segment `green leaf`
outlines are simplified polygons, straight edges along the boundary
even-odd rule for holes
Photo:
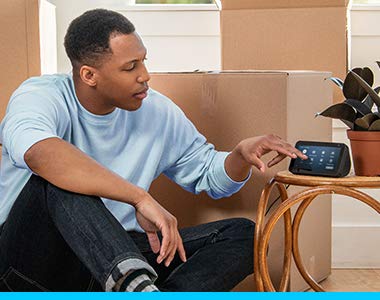
[[[361,117],[367,114],[371,113],[371,109],[368,107],[363,103],[357,100],[353,99],[347,99],[343,102],[351,106],[356,109],[357,113],[357,117]]]
[[[350,71],[349,75],[350,74],[352,74],[357,81],[363,89],[365,89],[377,106],[380,106],[380,98],[378,94],[369,86],[367,82],[354,72]]]
[[[374,101],[372,99],[370,95],[367,95],[365,99],[361,102],[364,104],[369,108],[372,110],[373,104],[374,106]],[[378,94],[380,91],[380,86],[379,86],[375,88],[374,87],[374,91]]]
[[[380,119],[375,121],[371,124],[371,125],[368,130],[371,131],[380,131]]]
[[[353,129],[353,124],[356,118],[357,113],[356,109],[349,105],[350,104],[343,103],[339,103],[331,106],[321,112],[316,114],[316,117],[321,116],[328,117],[341,120],[348,126],[352,129]]]
[[[366,68],[356,68],[349,72],[346,77],[343,86],[343,92],[344,96],[348,99],[355,99],[361,101],[365,98],[368,93],[357,81],[355,78],[354,74],[360,76],[369,86],[373,86],[374,76],[372,72],[369,68],[365,67]]]
[[[335,83],[340,89],[343,89],[344,82],[339,78],[335,77],[330,77],[326,79],[333,81],[331,82]]]
[[[373,122],[377,120],[379,120],[379,118],[376,114],[372,113],[370,113],[361,118],[356,119],[355,122],[356,125],[364,129],[368,130]]]

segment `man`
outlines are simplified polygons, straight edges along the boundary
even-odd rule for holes
[[[264,172],[266,168],[260,157],[274,150],[279,154],[268,163],[269,168],[288,156],[306,158],[302,153],[274,135],[250,138],[242,141],[229,153],[216,151],[196,129],[179,108],[167,98],[148,87],[149,75],[145,66],[146,50],[134,27],[124,16],[112,11],[98,9],[84,13],[70,24],[65,39],[65,47],[73,67],[72,75],[54,75],[32,78],[23,83],[12,95],[0,129],[3,148],[1,168],[0,199],[0,289],[20,291],[32,290],[69,291],[228,291],[253,271],[252,253],[254,222],[244,219],[225,220],[178,230],[176,219],[148,194],[149,185],[159,174],[163,173],[187,190],[197,194],[204,190],[213,198],[226,197],[238,191],[249,178],[252,165]]]

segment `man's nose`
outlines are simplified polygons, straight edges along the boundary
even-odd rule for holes
[[[150,79],[151,78],[149,73],[145,65],[143,65],[142,68],[142,72],[137,79],[138,82],[141,83],[148,82]]]

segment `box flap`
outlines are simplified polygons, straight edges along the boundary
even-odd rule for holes
[[[324,7],[347,7],[349,0],[269,0],[271,1],[265,0],[217,0],[216,3],[221,10],[228,10],[251,9],[265,9],[288,8],[301,8]]]

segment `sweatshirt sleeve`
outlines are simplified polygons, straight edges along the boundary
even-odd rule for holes
[[[26,92],[12,97],[7,108],[7,112],[5,117],[0,126],[1,141],[13,165],[19,168],[29,169],[24,160],[24,156],[28,149],[36,143],[42,140],[53,137],[58,137],[57,133],[58,121],[58,109],[55,104],[44,96],[34,92]]]
[[[239,191],[249,179],[251,174],[242,182],[237,182],[231,179],[226,172],[224,165],[225,160],[229,152],[216,151],[214,145],[208,143],[205,137],[197,131],[195,127],[191,122],[177,106],[174,118],[168,118],[169,121],[174,123],[169,125],[173,129],[168,140],[169,147],[171,146],[170,152],[177,154],[177,160],[168,168],[164,172],[165,175],[188,191],[197,194],[204,191],[212,198],[217,199],[229,196]]]

